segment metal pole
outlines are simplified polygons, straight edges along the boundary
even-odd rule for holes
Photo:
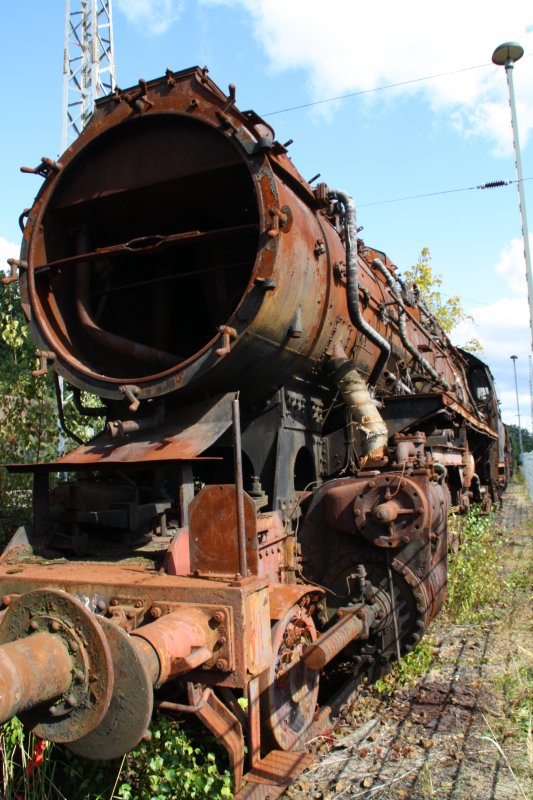
[[[513,362],[514,374],[516,397],[518,419],[519,445],[519,464],[522,464],[523,445],[520,413],[519,398],[517,381],[516,364],[517,356],[512,354],[511,358]]]
[[[531,354],[529,356],[529,378],[530,400],[531,422],[531,430],[533,434],[533,360]]]
[[[238,538],[239,564],[239,571],[243,579],[246,578],[248,573],[247,564],[246,539],[244,503],[241,438],[239,397],[238,392],[232,402],[233,439],[236,494],[237,530]]]
[[[505,65],[509,92],[511,114],[514,139],[515,159],[520,211],[521,217],[524,252],[528,290],[528,296],[530,315],[530,329],[532,338],[531,345],[533,349],[533,279],[531,263],[530,247],[527,220],[526,205],[523,181],[518,127],[516,114],[514,90],[513,77],[513,63],[511,62]]]
[[[518,191],[519,195],[519,206],[521,217],[522,231],[528,291],[528,297],[530,317],[531,348],[533,349],[533,279],[525,197],[523,182],[520,145],[515,102],[513,75],[514,63],[521,58],[524,52],[523,48],[517,43],[509,42],[499,46],[494,52],[492,58],[494,64],[505,66],[509,95],[509,101],[510,107]]]

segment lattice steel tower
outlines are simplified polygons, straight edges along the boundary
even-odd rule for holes
[[[66,13],[64,59],[64,83],[63,98],[62,151],[80,134],[92,113],[95,99],[112,91],[116,86],[112,20],[112,0],[66,0]]]

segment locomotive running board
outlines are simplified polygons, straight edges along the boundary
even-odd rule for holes
[[[102,469],[109,465],[113,467],[144,463],[197,459],[199,455],[218,440],[231,424],[231,401],[235,395],[231,393],[213,397],[192,407],[182,408],[168,414],[168,418],[162,423],[153,428],[128,435],[122,438],[114,438],[106,433],[101,433],[88,443],[79,447],[54,462],[35,464],[3,464],[12,472],[61,472],[76,471],[80,469]]]

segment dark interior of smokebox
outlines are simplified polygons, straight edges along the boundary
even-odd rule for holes
[[[169,114],[149,116],[130,121],[100,136],[67,166],[47,207],[43,226],[47,268],[36,271],[36,286],[43,312],[57,339],[89,370],[112,379],[153,376],[183,362],[204,347],[233,314],[248,284],[257,254],[259,212],[253,181],[240,152],[218,131],[192,118]],[[113,246],[115,251],[62,267],[51,262]]]

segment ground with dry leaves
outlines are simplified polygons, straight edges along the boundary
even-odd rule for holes
[[[496,517],[495,535],[505,537],[505,546],[501,548],[501,569],[493,580],[502,582],[501,598],[493,608],[487,609],[482,621],[475,624],[457,625],[440,616],[429,633],[435,647],[435,658],[430,670],[414,685],[397,691],[388,698],[370,689],[362,690],[351,707],[344,709],[331,738],[323,738],[318,745],[316,762],[284,795],[292,800],[355,800],[398,800],[403,797],[418,800],[509,800],[533,797],[531,778],[531,731],[528,738],[523,719],[518,720],[512,695],[523,690],[525,668],[530,667],[533,649],[528,572],[532,563],[533,506],[523,484],[516,482],[508,489],[503,509]]]

